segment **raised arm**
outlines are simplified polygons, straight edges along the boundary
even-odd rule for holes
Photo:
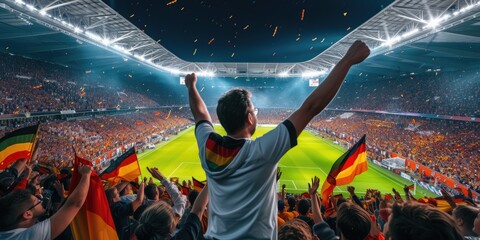
[[[133,212],[135,212],[138,207],[142,205],[144,198],[144,194],[145,182],[142,182],[140,185],[138,190],[136,199],[130,204],[132,204]]]
[[[323,82],[308,96],[299,109],[296,110],[288,119],[295,126],[297,137],[303,130],[313,117],[320,113],[330,102],[333,99],[340,87],[351,66],[361,62],[369,56],[370,51],[366,44],[360,41],[356,41],[349,49],[345,55],[337,64],[331,72]]]
[[[183,214],[186,206],[187,200],[185,196],[181,195],[176,185],[165,178],[163,174],[157,169],[159,168],[148,168],[147,166],[147,170],[151,173],[153,177],[159,180],[165,188],[165,189],[170,196],[174,204],[173,209],[176,214],[181,218]]]
[[[78,184],[68,198],[65,203],[50,219],[51,223],[51,238],[53,239],[60,235],[72,221],[80,209],[83,205],[87,196],[90,183],[90,178],[92,167],[84,165],[79,167],[79,172],[82,176]]]
[[[189,103],[192,113],[194,117],[195,123],[197,123],[202,120],[206,120],[210,122],[212,121],[209,113],[207,108],[196,87],[197,78],[196,77],[195,73],[193,73],[185,76],[185,83],[188,90],[189,99]]]
[[[316,175],[311,181],[311,185],[309,182],[308,184],[308,191],[310,195],[312,204],[312,209],[313,219],[315,223],[316,224],[322,222],[323,222],[323,220],[320,207],[320,201],[317,192],[320,182],[319,178]]]
[[[199,219],[202,219],[203,213],[206,208],[207,205],[209,200],[208,193],[208,183],[202,190],[197,197],[192,207],[191,213],[197,215]]]

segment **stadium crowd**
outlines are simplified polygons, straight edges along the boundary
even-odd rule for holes
[[[355,109],[378,110],[393,112],[405,112],[459,116],[480,117],[480,111],[479,109],[480,101],[478,97],[480,76],[477,68],[469,70],[465,70],[461,72],[431,72],[418,75],[411,75],[395,78],[363,80],[361,81],[346,81],[343,86],[337,97],[329,106],[330,109]]]
[[[480,193],[480,164],[478,159],[480,125],[476,123],[432,119],[426,120],[415,118],[389,115],[383,116],[376,114],[361,114],[357,113],[343,117],[342,113],[330,111],[322,113],[316,120],[311,123],[311,127],[328,138],[333,138],[339,141],[345,141],[351,144],[363,134],[367,134],[368,150],[369,158],[380,161],[390,156],[390,153],[395,153],[420,163],[451,178],[469,186],[476,191]]]
[[[0,65],[0,114],[14,114],[32,112],[72,110],[76,110],[142,106],[143,107],[156,107],[160,105],[142,94],[118,87],[110,80],[91,76],[87,73],[81,74],[67,68],[47,63],[10,55],[2,54]]]

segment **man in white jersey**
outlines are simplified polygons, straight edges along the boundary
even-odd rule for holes
[[[206,239],[277,239],[277,209],[275,204],[276,200],[276,175],[277,163],[286,152],[297,144],[297,137],[307,125],[309,121],[323,110],[335,96],[351,66],[361,62],[368,56],[370,52],[367,46],[361,41],[356,41],[319,87],[317,87],[297,110],[283,122],[274,129],[255,140],[250,139],[255,132],[257,120],[256,115],[257,111],[250,99],[251,95],[248,91],[241,89],[233,89],[224,94],[218,101],[217,113],[220,123],[227,132],[227,136],[221,136],[214,131],[207,108],[196,87],[196,77],[194,73],[185,76],[185,82],[188,89],[189,101],[196,125],[195,132],[202,166],[206,173],[209,186],[209,222],[207,231],[205,235]]]

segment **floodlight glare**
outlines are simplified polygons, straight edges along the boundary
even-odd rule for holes
[[[202,71],[197,74],[200,76],[212,77],[215,76],[215,73],[211,71]]]
[[[43,9],[42,9],[39,11],[40,15],[45,16],[46,15],[46,11]]]
[[[288,77],[289,75],[288,71],[284,71],[286,72],[282,72],[277,75],[280,77]]]
[[[302,77],[305,78],[315,77],[320,76],[326,74],[326,71],[324,70],[320,71],[307,71],[302,73]]]

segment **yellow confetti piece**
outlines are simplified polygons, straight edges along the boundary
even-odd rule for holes
[[[343,14],[344,16],[348,16],[346,15],[349,13],[345,12]]]
[[[249,28],[249,25],[247,25],[242,29],[245,30]]]
[[[130,18],[134,17],[135,15],[136,14],[132,14],[131,16],[130,14]]]
[[[208,43],[209,46],[214,40],[214,38],[212,38]]]
[[[193,55],[195,55],[197,51],[197,49],[195,49],[193,53]]]
[[[276,37],[275,36],[277,32],[278,26],[276,26],[272,35],[272,37]]]
[[[235,54],[236,53],[232,53],[231,58],[233,58]]]
[[[177,2],[177,0],[173,0],[173,1],[167,3],[166,5],[168,6]]]
[[[304,19],[305,9],[302,9],[301,17],[301,21],[305,20]]]
[[[317,39],[317,37],[316,37],[312,39],[312,41],[316,41]]]

